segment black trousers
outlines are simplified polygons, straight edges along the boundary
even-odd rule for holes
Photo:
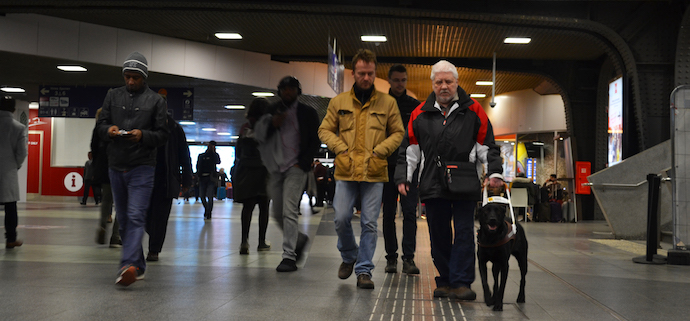
[[[9,202],[7,203],[3,203],[5,207],[5,215],[4,222],[6,233],[6,238],[7,242],[16,242],[17,234],[16,230],[18,223],[17,206],[17,202]]]
[[[157,253],[161,252],[167,231],[167,226],[172,204],[172,198],[166,196],[167,188],[154,185],[154,187],[150,204],[147,214],[146,227],[146,231],[149,235],[149,252],[153,252]]]
[[[317,191],[316,206],[320,207],[324,205],[324,203],[326,195],[327,184],[324,182],[317,182],[316,187],[317,187]]]
[[[101,188],[99,184],[93,184],[93,181],[89,179],[85,179],[87,180],[84,180],[84,194],[81,203],[86,204],[89,194],[89,190],[92,189],[94,195],[94,199],[97,204],[101,202]]]
[[[398,242],[395,219],[397,209],[398,191],[397,186],[393,180],[391,171],[388,182],[384,184],[382,200],[383,204],[383,231],[384,241],[387,259],[397,259]],[[400,201],[403,218],[402,254],[403,259],[413,259],[416,248],[416,242],[417,222],[416,211],[418,196],[417,179],[416,179],[418,171],[415,171],[413,182],[410,184],[410,188],[407,196],[400,195]]]
[[[259,236],[258,240],[260,244],[265,244],[266,232],[269,219],[269,200],[268,196],[264,195],[262,196],[255,196],[243,201],[243,206],[241,215],[242,235],[241,243],[246,243],[248,240],[253,211],[257,204],[259,207]]]

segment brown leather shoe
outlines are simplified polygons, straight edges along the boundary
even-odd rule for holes
[[[367,274],[361,274],[357,276],[357,286],[358,288],[367,289],[374,289],[374,283],[371,279],[371,278],[372,277]]]
[[[433,293],[433,297],[445,298],[450,296],[450,287],[446,286],[442,286],[435,289]]]
[[[354,266],[355,263],[347,263],[343,262],[339,267],[338,276],[341,279],[347,279],[352,274]]]
[[[15,247],[20,247],[23,243],[23,241],[18,239],[13,242],[6,242],[6,247],[7,249],[11,249]]]
[[[450,297],[455,299],[462,300],[475,300],[476,298],[476,293],[467,287],[461,287],[457,288],[454,288],[450,289]]]

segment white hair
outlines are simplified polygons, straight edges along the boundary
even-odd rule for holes
[[[431,73],[431,80],[433,81],[437,72],[451,72],[456,80],[458,79],[458,75],[457,68],[451,63],[445,60],[440,60],[440,61],[433,65]]]

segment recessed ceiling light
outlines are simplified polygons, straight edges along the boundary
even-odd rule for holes
[[[217,132],[217,135],[229,136],[230,134],[231,133],[225,132]]]
[[[270,92],[255,92],[251,95],[258,97],[273,97],[274,95],[274,93]]]
[[[226,109],[231,109],[238,110],[245,109],[245,106],[243,105],[227,105],[223,107]]]
[[[230,136],[231,139],[237,139],[240,137],[236,135],[233,136]]]
[[[196,123],[192,121],[180,121],[179,124],[182,125],[195,125]]]
[[[29,107],[29,109],[39,109],[39,103],[37,102],[30,102]]]
[[[193,139],[188,139],[185,141],[190,142],[194,142],[197,140]]]
[[[493,82],[491,81],[476,81],[476,85],[481,86],[489,86],[493,85]]]
[[[377,36],[373,35],[362,35],[361,37],[361,41],[368,42],[386,42],[387,40],[386,36],[380,35]]]
[[[216,131],[216,129],[214,128],[202,128],[202,131]]]
[[[84,67],[76,65],[61,65],[57,66],[57,68],[63,71],[70,72],[84,72],[88,70]]]
[[[0,90],[1,90],[8,93],[24,93],[25,91],[25,89],[18,87],[2,87]]]
[[[215,35],[218,39],[227,40],[238,40],[244,38],[238,33],[215,33]]]
[[[473,98],[485,98],[486,96],[486,94],[471,94],[470,97]]]
[[[507,37],[509,38],[505,38],[504,43],[509,44],[527,44],[531,42],[531,38],[523,37],[525,38],[515,37]]]

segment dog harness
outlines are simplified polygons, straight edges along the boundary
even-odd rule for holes
[[[504,183],[505,190],[507,198],[502,197],[500,196],[496,196],[488,197],[488,194],[486,186],[484,186],[483,191],[483,199],[482,206],[484,206],[488,203],[496,203],[507,204],[510,210],[511,218],[512,222],[511,231],[508,235],[514,236],[517,232],[514,213],[511,201],[510,191],[509,193],[508,185]]]

